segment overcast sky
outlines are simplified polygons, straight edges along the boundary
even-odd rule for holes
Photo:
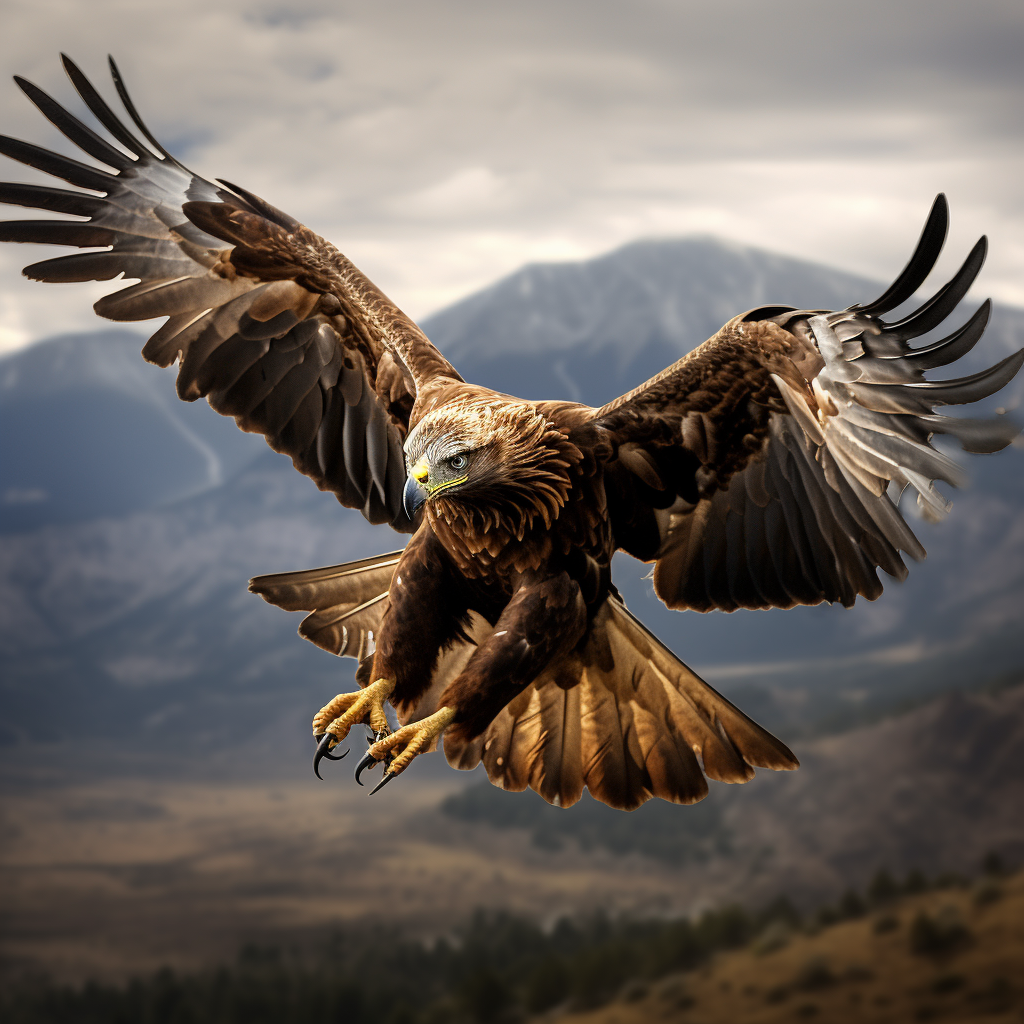
[[[953,211],[947,271],[983,231],[993,243],[978,292],[1024,306],[1024,5],[1018,1],[955,3],[927,0],[848,3],[724,0],[712,4],[655,0],[557,2],[320,2],[4,0],[0,63],[6,75],[20,73],[64,101],[74,96],[57,59],[65,49],[110,97],[104,54],[113,53],[149,126],[184,162],[207,177],[225,177],[263,195],[332,240],[412,316],[421,317],[531,261],[588,258],[640,237],[709,233],[887,279],[903,265],[935,193],[946,191]],[[20,280],[20,266],[56,251],[6,245],[0,260],[0,352],[58,332],[98,327],[89,305],[110,286],[46,286]],[[13,84],[0,85],[0,131],[48,145],[60,138]],[[40,181],[29,171],[0,158],[4,178]]]

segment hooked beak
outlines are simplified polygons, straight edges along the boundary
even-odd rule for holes
[[[424,503],[428,495],[427,489],[411,474],[407,480],[403,493],[403,506],[408,517],[412,520],[418,511]]]
[[[425,486],[429,478],[429,466],[425,457],[421,457],[416,464],[410,467],[409,474],[403,494],[403,506],[408,517],[412,519],[428,497],[429,492]]]

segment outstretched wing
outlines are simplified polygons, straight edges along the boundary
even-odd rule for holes
[[[205,397],[216,411],[233,417],[242,429],[263,434],[272,448],[289,455],[298,469],[375,523],[387,522],[403,533],[413,528],[401,505],[406,468],[402,446],[418,385],[438,375],[461,379],[419,329],[327,241],[249,192],[228,183],[213,184],[189,171],[158,143],[139,118],[112,59],[109,64],[121,102],[148,146],[123,124],[72,61],[61,58],[74,87],[111,138],[98,135],[29,81],[15,79],[29,98],[62,133],[105,168],[87,164],[11,138],[0,137],[0,153],[72,184],[75,190],[25,184],[0,183],[0,201],[84,219],[0,222],[0,241],[65,245],[91,250],[32,264],[23,273],[39,281],[66,282],[135,278],[140,281],[96,302],[97,313],[119,322],[168,317],[142,350],[146,359],[165,367],[178,360],[177,392],[185,401]]]
[[[990,314],[988,302],[947,338],[914,350],[908,343],[939,325],[959,303],[983,264],[986,240],[979,241],[958,273],[918,310],[892,324],[880,318],[915,294],[934,264],[945,238],[948,216],[945,198],[938,196],[915,253],[897,281],[876,301],[837,312],[764,307],[732,320],[717,335],[647,383],[596,412],[593,424],[607,431],[617,455],[610,464],[609,506],[618,545],[654,565],[656,594],[670,607],[700,610],[781,607],[839,601],[850,607],[858,595],[874,600],[882,591],[876,568],[902,580],[907,571],[900,552],[919,560],[926,553],[891,499],[911,487],[926,518],[940,519],[949,508],[934,481],[961,484],[961,468],[931,445],[933,434],[951,434],[970,452],[997,452],[1015,437],[1019,428],[1006,420],[975,420],[935,415],[937,405],[967,404],[990,396],[1011,380],[1024,361],[1022,350],[987,370],[958,380],[928,381],[924,372],[953,362],[977,344]]]

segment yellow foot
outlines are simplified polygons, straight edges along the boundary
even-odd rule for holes
[[[358,783],[361,771],[380,761],[386,761],[384,777],[371,794],[376,792],[403,771],[413,759],[436,739],[455,716],[455,709],[443,707],[434,714],[422,720],[404,727],[372,744],[357,767],[355,778]]]
[[[366,722],[379,737],[388,735],[390,731],[383,705],[394,689],[395,681],[388,679],[379,679],[363,689],[338,695],[315,715],[312,725],[314,738],[319,744],[314,759],[314,771],[319,778],[318,765],[323,756],[335,761],[341,758],[330,753],[339,742],[345,738],[353,725]]]

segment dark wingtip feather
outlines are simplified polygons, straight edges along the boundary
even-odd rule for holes
[[[20,76],[15,76],[15,80],[19,87],[36,108],[67,138],[89,155],[112,168],[121,171],[133,165],[134,159],[120,151],[73,115],[43,90]]]
[[[932,405],[947,404],[969,404],[990,397],[1011,381],[1024,364],[1024,347],[986,370],[956,380],[917,383],[906,387],[915,391],[922,390],[927,397],[927,401]]]
[[[93,215],[103,209],[103,201],[98,197],[75,191],[61,189],[43,185],[20,183],[0,182],[0,203],[86,217]]]
[[[62,65],[77,92],[92,113],[116,140],[141,159],[154,159],[153,155],[125,126],[111,109],[79,67],[65,54],[61,54]]]
[[[26,165],[37,169],[80,187],[106,193],[110,191],[116,177],[101,169],[61,155],[26,142],[9,137],[0,135],[0,154]]]
[[[163,157],[182,169],[187,170],[174,156],[159,143],[143,121],[130,97],[121,74],[112,55],[108,55],[108,63],[112,79],[119,97],[126,111],[133,122],[144,137]]]
[[[987,254],[987,236],[982,236],[974,246],[957,273],[930,299],[903,319],[886,327],[887,331],[897,335],[904,341],[927,333],[943,321],[956,307],[972,285],[983,265]]]
[[[84,222],[72,222],[57,220],[44,220],[40,221],[0,221],[0,242],[47,244],[74,246],[84,248],[109,246],[113,244],[116,238],[116,233],[108,228]]]
[[[925,280],[937,260],[945,240],[948,227],[948,204],[944,194],[940,192],[934,201],[918,243],[909,261],[896,280],[882,296],[870,303],[856,305],[850,308],[868,315],[879,316],[901,304],[912,296]]]
[[[991,299],[986,299],[971,318],[960,328],[951,335],[932,344],[909,352],[905,357],[915,368],[922,370],[934,369],[954,362],[973,349],[985,330],[991,313]]]

